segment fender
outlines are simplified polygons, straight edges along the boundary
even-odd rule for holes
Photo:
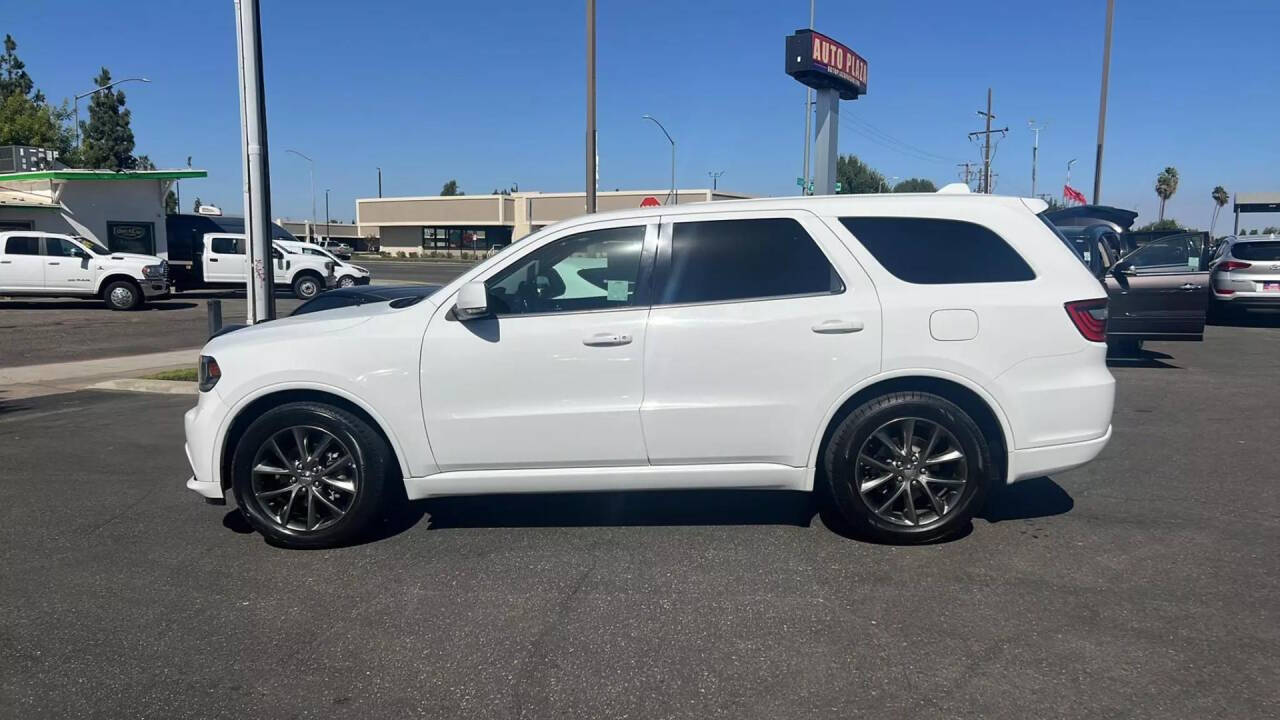
[[[402,443],[389,423],[373,408],[357,396],[339,387],[314,381],[289,381],[275,383],[260,387],[240,397],[224,416],[219,426],[212,449],[215,454],[211,468],[214,481],[221,483],[221,455],[230,426],[249,404],[260,398],[273,393],[290,390],[312,390],[332,394],[350,402],[369,415],[388,439],[403,477],[411,477]]]
[[[812,491],[814,487],[819,454],[823,436],[838,409],[852,396],[868,387],[887,380],[904,377],[931,377],[956,383],[975,393],[991,408],[1001,428],[1006,448],[1011,449],[1015,446],[1007,414],[995,398],[986,389],[963,376],[946,371],[930,368],[903,368],[881,373],[865,379],[848,389],[828,407],[817,429],[811,445],[805,491]]]

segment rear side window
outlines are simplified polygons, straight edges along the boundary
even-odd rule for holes
[[[32,237],[13,236],[7,239],[6,246],[6,254],[13,255],[40,255],[39,242],[39,238]]]
[[[800,295],[838,293],[844,290],[843,282],[815,242],[798,222],[789,218],[679,222],[673,228],[670,260],[659,302],[663,304],[701,303]]]
[[[1231,252],[1234,257],[1241,260],[1260,261],[1280,261],[1280,242],[1262,241],[1264,242],[1250,242],[1238,243],[1233,246]]]
[[[1036,275],[1019,254],[993,231],[973,223],[952,220],[919,218],[860,217],[840,219],[843,224],[883,267],[899,279],[909,283],[924,284],[990,283],[1030,281]]]

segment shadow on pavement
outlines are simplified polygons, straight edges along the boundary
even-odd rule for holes
[[[1106,360],[1108,367],[1121,367],[1167,369],[1181,369],[1181,367],[1162,361],[1172,359],[1171,355],[1162,352],[1147,350],[1139,350],[1135,356],[1108,356]]]
[[[1065,514],[1073,509],[1074,501],[1067,491],[1049,477],[1040,477],[1023,480],[1000,488],[989,497],[984,511],[978,516],[991,523],[1013,520],[1025,520]]]
[[[27,409],[30,406],[15,403],[14,401],[3,398],[4,391],[0,389],[0,415],[8,413],[16,412]]]
[[[1280,311],[1260,310],[1236,310],[1232,312],[1219,311],[1211,313],[1208,319],[1208,324],[1217,326],[1232,327],[1271,328],[1280,328]]]
[[[9,300],[0,302],[0,309],[11,310],[93,310],[105,313],[116,312],[107,307],[97,298],[81,300],[21,301]],[[190,302],[160,301],[144,302],[141,307],[131,312],[182,310],[197,307],[196,303]]]

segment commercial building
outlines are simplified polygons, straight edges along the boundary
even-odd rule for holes
[[[0,173],[0,230],[31,230],[79,235],[93,239],[115,251],[168,256],[165,216],[165,196],[175,180],[207,177],[206,171],[193,169],[140,171],[55,169]]]
[[[348,243],[356,251],[370,250],[378,244],[378,228],[374,226],[363,226],[337,221],[326,222],[318,221],[313,225],[310,220],[295,220],[278,218],[275,222],[298,238],[311,241],[320,241],[332,239]]]
[[[365,198],[356,200],[357,228],[363,237],[377,236],[381,251],[414,255],[433,249],[484,249],[504,245],[551,224],[586,213],[585,193],[516,192],[508,195],[480,195]],[[691,189],[675,191],[673,198],[669,190],[637,190],[598,192],[596,209],[600,212],[664,204],[681,204],[745,198],[750,196],[720,190]]]

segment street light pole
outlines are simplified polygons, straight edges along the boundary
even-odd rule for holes
[[[378,184],[378,197],[381,198],[382,196],[382,175],[381,168],[379,167],[377,168]]]
[[[662,131],[671,145],[671,188],[668,198],[668,204],[678,204],[678,195],[676,189],[675,169],[676,153],[676,146],[675,142],[660,121],[648,114],[644,114],[641,118],[650,120],[656,124]]]
[[[1114,7],[1114,0],[1108,0],[1107,5],[1100,99],[1093,195],[1093,204],[1097,206],[1100,202],[1103,150],[1107,102]]]
[[[97,93],[111,88],[122,83],[133,81],[151,83],[150,79],[143,77],[132,77],[119,80],[98,88],[74,96],[75,128],[75,142],[77,149],[81,148],[80,124],[78,112],[78,103],[79,99],[93,95]]]
[[[1040,131],[1046,127],[1045,125],[1036,125],[1034,120],[1028,120],[1029,129],[1034,133],[1031,181],[1031,196],[1036,198],[1037,167],[1038,151],[1038,140]]]
[[[596,159],[597,155],[596,142],[596,63],[595,0],[586,0],[586,48],[587,52],[586,125],[585,161],[586,169],[586,210],[588,214],[596,212],[597,203],[596,192]]]
[[[813,116],[813,91],[811,87],[805,86],[805,128],[804,133],[805,139],[803,169],[802,177],[803,182],[801,195],[807,195],[810,177],[810,152],[812,140],[811,135],[811,128]],[[809,29],[813,30],[814,26],[815,0],[810,0],[810,16]]]
[[[1066,180],[1066,186],[1070,187],[1071,171],[1072,165],[1078,160],[1074,158],[1067,163]]]
[[[316,221],[316,200],[314,180],[314,161],[308,156],[298,151],[290,149],[286,149],[286,153],[294,154],[306,160],[309,164],[309,172],[312,212],[311,215],[311,224],[313,234]],[[380,174],[379,176],[379,188],[380,186]]]
[[[326,228],[325,241],[327,242],[329,238],[331,230],[330,229],[330,221],[329,198],[330,189],[326,188],[325,193],[326,221]]]

